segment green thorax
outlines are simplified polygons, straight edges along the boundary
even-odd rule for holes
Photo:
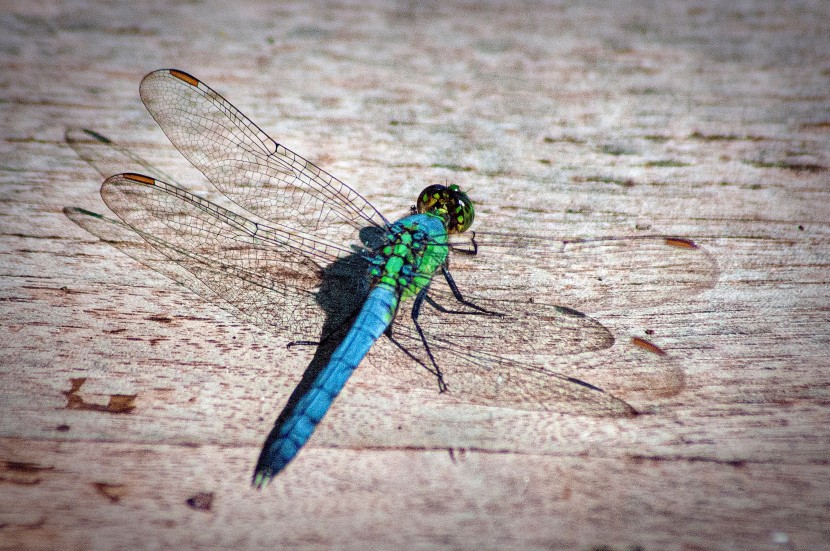
[[[390,287],[402,300],[416,295],[428,286],[433,274],[446,263],[448,255],[448,234],[465,232],[472,225],[474,218],[474,206],[465,193],[456,185],[432,185],[422,191],[414,208],[417,213],[396,222],[389,227],[384,243],[370,260],[373,266],[371,272],[375,284]]]
[[[448,254],[448,246],[447,233],[441,217],[430,213],[413,215],[395,222],[390,228],[385,238],[386,242],[376,253],[375,257],[371,259],[373,266],[371,273],[377,284],[385,285],[396,291],[402,300],[412,297],[428,285],[433,275],[446,261]]]

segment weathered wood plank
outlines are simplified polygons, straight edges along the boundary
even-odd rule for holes
[[[11,548],[420,547],[723,549],[820,549],[830,541],[830,355],[830,207],[827,7],[826,3],[620,3],[601,9],[568,3],[535,5],[518,10],[506,3],[480,5],[247,3],[231,7],[184,3],[156,9],[79,1],[47,6],[22,2],[3,9],[0,57],[4,75],[0,111],[0,543]],[[195,188],[205,188],[203,178],[172,149],[138,100],[137,86],[144,73],[167,65],[190,71],[220,91],[271,135],[353,186],[391,217],[405,214],[417,191],[428,184],[452,180],[469,190],[477,205],[477,226],[569,239],[666,234],[694,239],[718,264],[717,284],[699,294],[647,305],[592,294],[591,266],[573,266],[546,291],[564,305],[585,310],[616,334],[618,345],[576,376],[616,390],[648,414],[618,419],[466,405],[435,392],[434,382],[418,371],[401,380],[388,342],[372,351],[300,457],[262,493],[248,486],[261,441],[309,360],[309,353],[237,320],[80,230],[61,213],[66,205],[107,212],[97,193],[101,179],[63,142],[66,127],[88,127],[113,138]],[[651,397],[630,389],[646,369],[620,360],[630,336],[647,338],[668,352],[685,383],[676,395]],[[474,281],[483,293],[527,282],[489,271]],[[626,266],[613,267],[604,277],[627,279]]]

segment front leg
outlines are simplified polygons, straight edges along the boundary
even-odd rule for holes
[[[464,248],[450,244],[450,247],[453,252],[468,255],[473,256],[477,255],[478,249],[478,245],[475,239],[475,232],[469,232],[471,236],[470,240],[471,248]]]
[[[456,300],[460,303],[477,311],[475,312],[467,312],[451,311],[440,305],[430,298],[427,299],[431,305],[443,313],[466,314],[489,315],[503,317],[503,313],[492,311],[479,306],[472,302],[465,299],[458,288],[446,264],[441,267],[444,276]]]

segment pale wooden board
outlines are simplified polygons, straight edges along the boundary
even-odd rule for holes
[[[9,5],[0,12],[2,75],[0,169],[0,549],[340,547],[478,548],[822,549],[830,542],[830,223],[830,8],[819,0],[796,3],[619,3],[601,10],[568,3],[527,7],[429,4],[187,4],[150,7],[79,2]],[[390,352],[382,343],[355,375],[304,451],[264,492],[252,491],[248,482],[263,438],[308,361],[308,351],[287,351],[278,339],[244,324],[83,232],[61,213],[66,205],[107,212],[97,193],[101,180],[63,141],[67,126],[84,126],[113,137],[198,188],[200,175],[179,158],[142,106],[136,90],[145,72],[171,66],[187,70],[217,88],[271,135],[346,181],[392,217],[404,214],[423,185],[450,180],[464,185],[478,204],[477,225],[570,237],[670,234],[694,239],[716,259],[720,277],[712,290],[652,307],[591,312],[620,338],[644,335],[668,351],[685,373],[686,388],[675,397],[636,403],[652,413],[628,420],[458,405],[427,387],[413,389],[389,379],[382,367]],[[186,503],[200,492],[214,494],[209,510]],[[72,379],[86,378],[74,398],[67,398]],[[80,398],[91,408],[68,409]]]

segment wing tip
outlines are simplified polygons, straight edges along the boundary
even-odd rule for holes
[[[689,239],[677,237],[668,237],[664,240],[666,245],[677,248],[694,250],[700,247],[693,241]]]
[[[102,143],[107,144],[112,144],[113,142],[108,138],[90,129],[85,128],[81,128],[80,131],[94,139]]]
[[[177,69],[169,68],[167,69],[161,69],[155,70],[145,75],[141,82],[144,83],[149,80],[157,77],[162,78],[169,76],[173,77],[191,86],[196,87],[200,84],[200,80],[184,71]]]
[[[587,316],[586,314],[577,310],[564,306],[558,305],[554,305],[554,308],[560,313],[569,316],[579,318],[586,318]]]
[[[198,86],[200,81],[196,78],[189,74],[183,71],[175,69],[168,69],[167,72],[172,76],[194,87]]]
[[[71,219],[77,215],[89,216],[100,219],[104,218],[102,215],[79,207],[64,207],[62,210],[64,214]]]
[[[156,181],[155,179],[141,174],[133,173],[124,173],[119,175],[121,178],[144,184],[149,185],[155,185]]]
[[[639,337],[632,337],[632,344],[642,349],[655,354],[659,356],[667,356],[667,353],[663,349],[647,340]]]
[[[613,402],[613,416],[633,417],[641,414],[640,412],[627,402],[608,393],[601,388],[580,379],[573,377],[567,376],[566,379],[571,382],[608,396]]]

